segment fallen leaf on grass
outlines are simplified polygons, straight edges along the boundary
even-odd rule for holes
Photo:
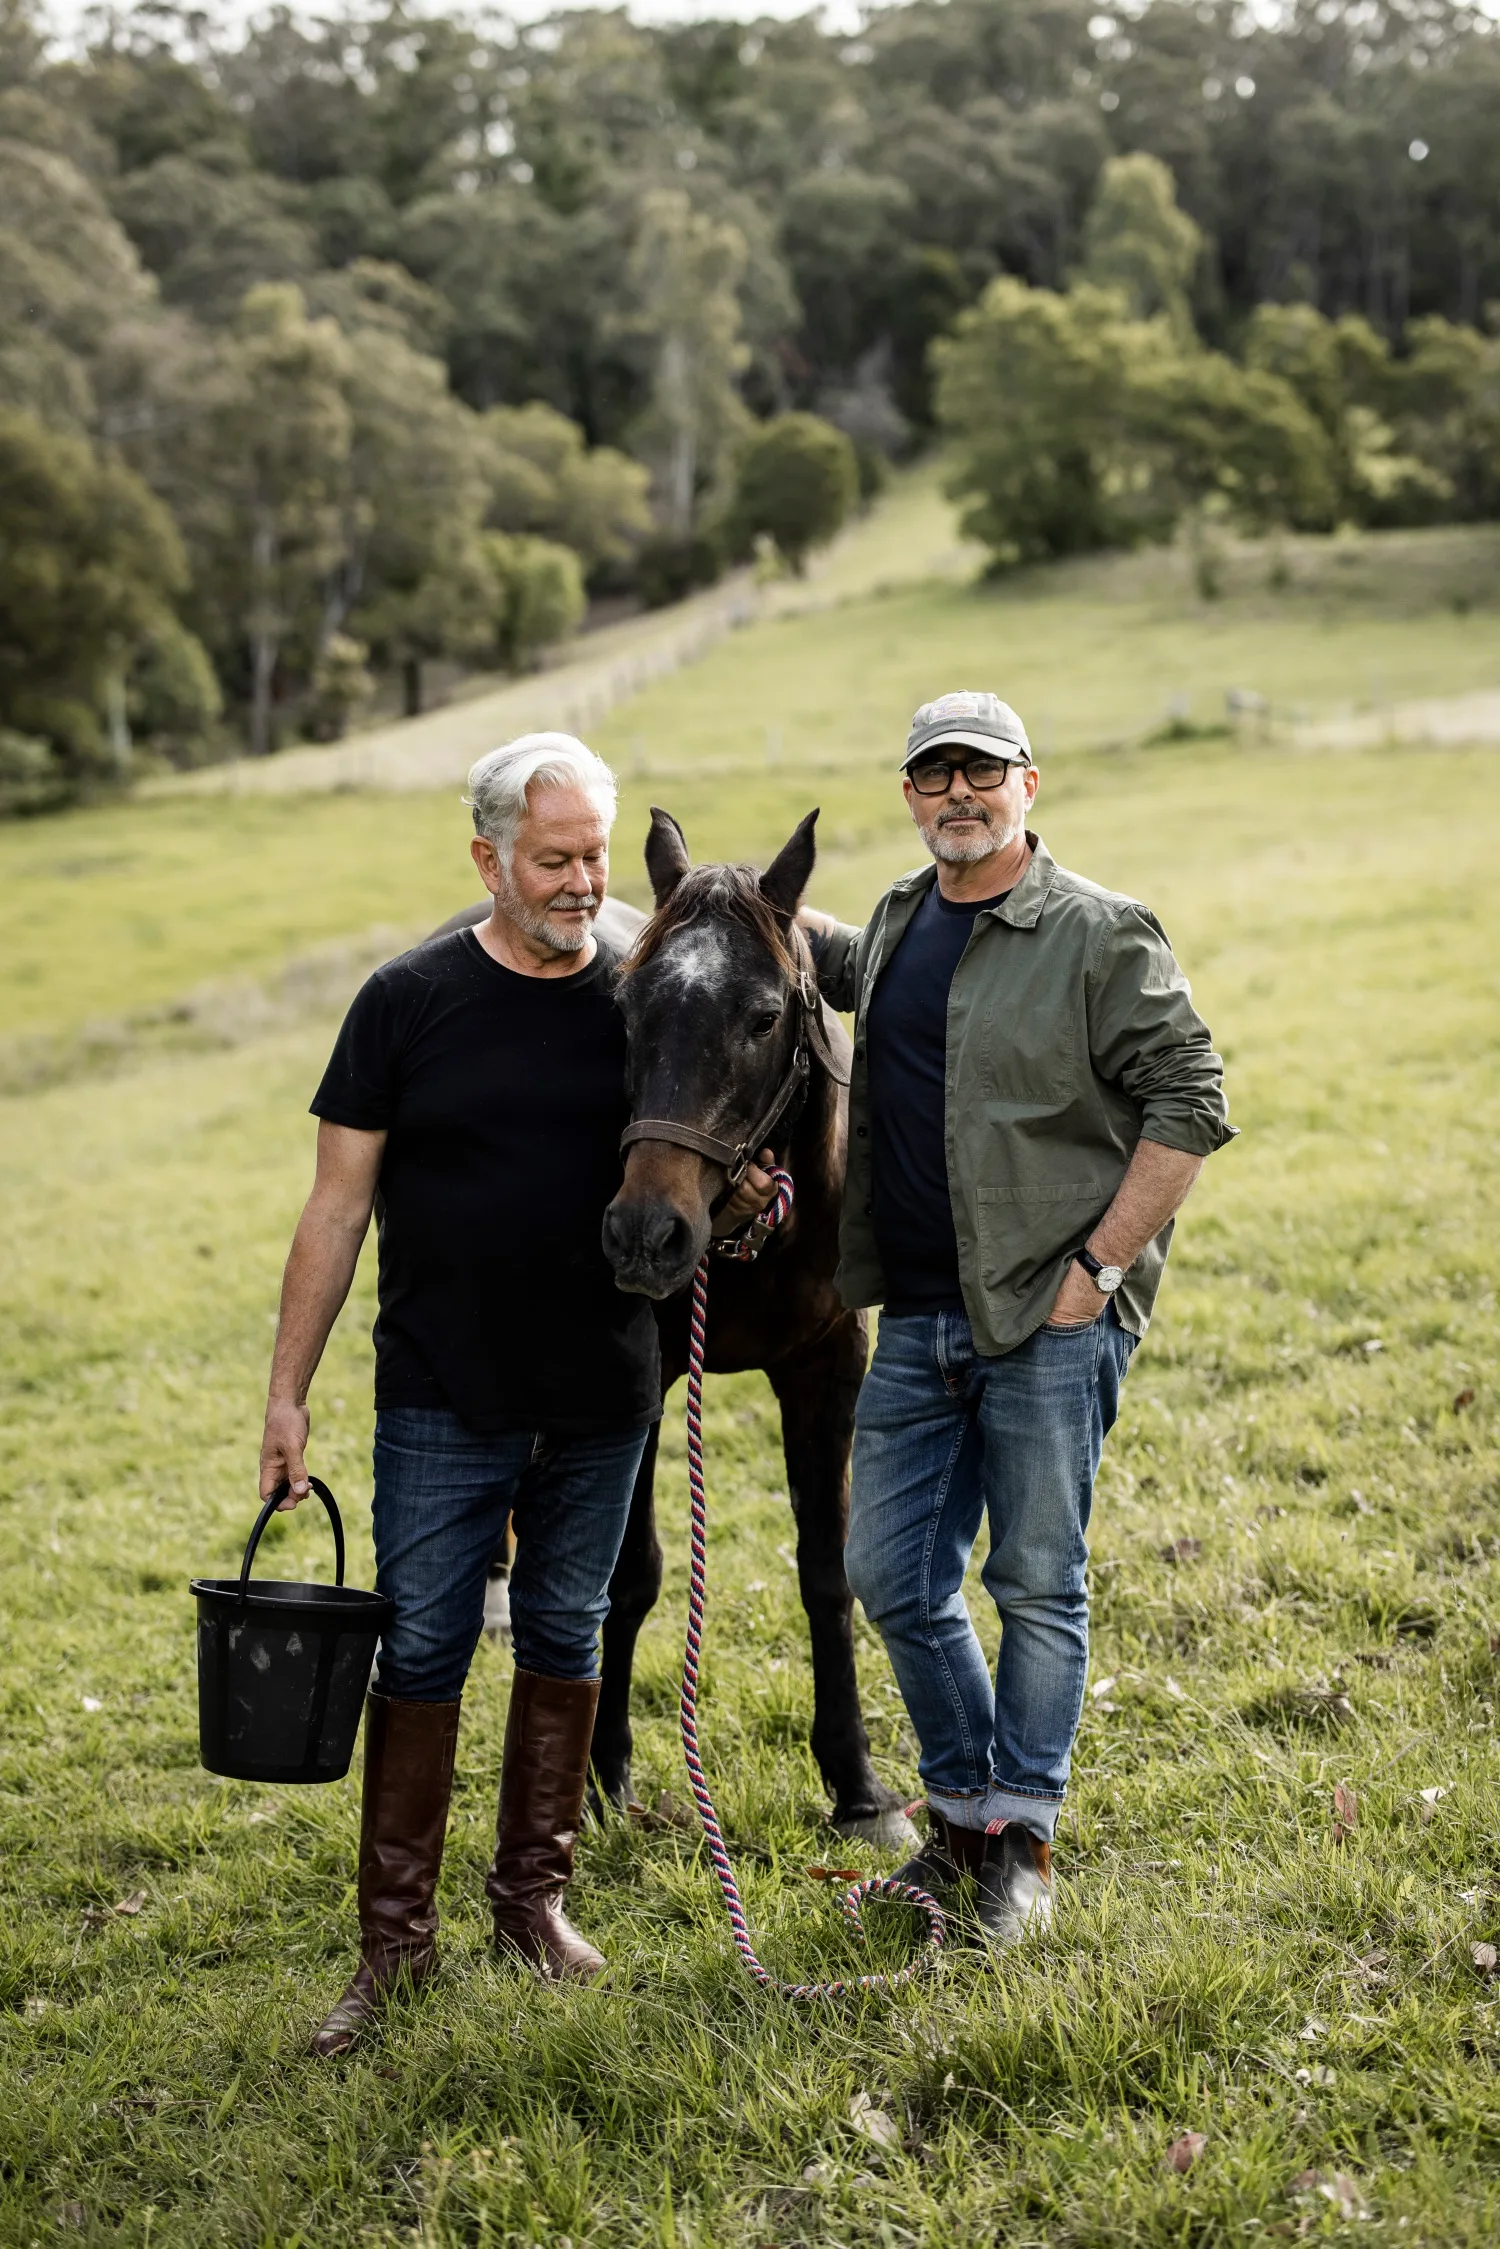
[[[1435,1817],[1438,1804],[1448,1793],[1447,1787],[1433,1786],[1423,1789],[1420,1793],[1422,1823],[1427,1826]]]
[[[1350,1782],[1339,1782],[1335,1787],[1333,1796],[1334,1812],[1332,1833],[1335,1841],[1343,1841],[1356,1830],[1358,1822],[1358,1795]]]
[[[1298,2174],[1291,2183],[1288,2191],[1294,2196],[1319,2196],[1332,2204],[1340,2216],[1346,2219],[1368,2219],[1371,2214],[1369,2203],[1355,2180],[1342,2172],[1328,2174],[1310,2168]]]
[[[84,1930],[101,1928],[119,1916],[133,1917],[139,1914],[147,1903],[147,1892],[143,1889],[135,1892],[111,1906],[92,1904],[85,1908],[82,1915]]]
[[[1090,1695],[1093,1700],[1098,1701],[1105,1697],[1117,1684],[1117,1675],[1109,1675],[1101,1679],[1095,1681],[1090,1688]]]
[[[1493,1975],[1500,1960],[1500,1956],[1495,1945],[1487,1942],[1480,1942],[1473,1946],[1471,1956],[1475,1968],[1483,1976],[1487,1978]]]
[[[86,2224],[86,2213],[83,2205],[75,2201],[64,2201],[60,2206],[57,2221],[60,2227],[82,2231]]]
[[[83,1710],[91,1714],[98,1713],[103,1707],[102,1699],[86,1695],[81,1698]]]
[[[1453,1411],[1462,1412],[1474,1403],[1476,1394],[1474,1388],[1470,1386],[1465,1386],[1455,1396],[1453,1400]]]
[[[1166,2151],[1164,2161],[1167,2168],[1175,2173],[1185,2174],[1202,2154],[1206,2145],[1206,2135],[1195,2132],[1185,2132],[1172,2142]]]
[[[1331,2087],[1335,2082],[1335,2073],[1332,2068],[1325,2065],[1299,2067],[1294,2073],[1295,2082],[1306,2085],[1316,2085],[1320,2087]]]
[[[1174,1563],[1180,1563],[1199,1559],[1202,1553],[1202,1540],[1192,1536],[1181,1536],[1160,1549],[1162,1559]]]
[[[837,2174],[832,2165],[822,2161],[814,2161],[805,2166],[801,2174],[802,2182],[809,2186],[817,2187],[832,2184]]]
[[[829,1867],[815,1864],[808,1866],[805,1870],[809,1879],[824,1883],[846,1882],[855,1884],[864,1878],[859,1869]]]
[[[1328,2025],[1316,2017],[1308,2016],[1298,2036],[1303,2042],[1312,2043],[1327,2035]]]
[[[1390,1964],[1390,1955],[1384,1948],[1375,1948],[1358,1958],[1356,1965],[1363,1979],[1372,1986],[1382,1984],[1388,1980],[1384,1972]]]
[[[886,2111],[876,2106],[869,2093],[861,2089],[851,2098],[849,2106],[850,2119],[856,2129],[878,2146],[900,2148],[901,2134],[894,2118]]]
[[[27,2020],[38,2020],[50,2010],[51,2002],[44,1996],[30,1996],[25,1999],[23,2011]]]

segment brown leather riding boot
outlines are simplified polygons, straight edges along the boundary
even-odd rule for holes
[[[419,1703],[395,1700],[371,1691],[366,1700],[364,1774],[358,1880],[361,1963],[345,1992],[311,2039],[312,2053],[326,2059],[347,2051],[379,2012],[398,1981],[418,1987],[437,1965],[435,1892],[442,1859],[461,1703]]]
[[[568,1922],[561,1905],[573,1869],[575,1844],[582,1811],[599,1682],[555,1680],[517,1667],[514,1674],[502,1769],[495,1858],[485,1886],[493,1908],[496,1946],[519,1954],[548,1980],[589,1979],[604,1969],[604,1957]]]

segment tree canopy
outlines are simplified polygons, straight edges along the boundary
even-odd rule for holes
[[[584,588],[671,593],[718,569],[736,537],[735,468],[756,425],[816,414],[852,441],[863,484],[942,421],[958,442],[970,518],[1001,556],[1150,536],[1205,507],[1262,520],[1406,522],[1500,510],[1495,306],[1500,299],[1500,26],[1463,0],[1291,0],[1272,15],[1225,0],[1146,0],[1125,13],[1085,0],[913,0],[872,10],[856,36],[818,20],[636,24],[620,9],[574,10],[525,26],[487,14],[269,10],[235,37],[185,8],[100,12],[83,52],[49,48],[30,0],[0,0],[0,408],[84,447],[100,473],[128,469],[167,510],[185,561],[168,601],[183,640],[208,655],[234,729],[257,751],[366,702],[386,672],[419,704],[425,665],[535,661],[538,631],[570,630]],[[1017,382],[1030,442],[997,413],[998,383]],[[153,739],[180,756],[187,699],[155,699],[179,715]],[[64,764],[82,735],[47,736]]]

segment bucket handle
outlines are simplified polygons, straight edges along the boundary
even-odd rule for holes
[[[239,1579],[239,1598],[242,1604],[248,1596],[250,1571],[257,1548],[270,1519],[290,1492],[290,1481],[282,1480],[265,1500],[248,1540]],[[345,1567],[345,1540],[340,1514],[333,1495],[325,1483],[310,1475],[309,1486],[322,1502],[330,1518],[335,1544],[337,1586],[343,1587]]]

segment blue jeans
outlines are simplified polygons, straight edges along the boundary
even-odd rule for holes
[[[847,1573],[851,1587],[882,1635],[921,1748],[919,1767],[931,1804],[959,1826],[1015,1821],[1050,1841],[1065,1790],[1086,1680],[1088,1651],[1087,1526],[1103,1442],[1117,1415],[1120,1389],[1135,1342],[1110,1305],[1093,1324],[1070,1329],[1042,1328],[1002,1357],[980,1357],[962,1312],[885,1318],[857,1407]],[[985,1514],[991,1543],[981,1577],[1002,1619],[1001,1646],[993,1683],[965,1603],[962,1581]]]
[[[393,1699],[439,1703],[459,1697],[481,1632],[488,1569],[513,1515],[517,1551],[509,1588],[515,1662],[528,1670],[559,1679],[591,1679],[598,1674],[598,1640],[647,1432],[644,1428],[553,1440],[538,1432],[477,1436],[451,1411],[396,1407],[376,1414],[373,1519],[377,1591],[395,1602],[395,1619],[381,1638],[377,1689]]]

